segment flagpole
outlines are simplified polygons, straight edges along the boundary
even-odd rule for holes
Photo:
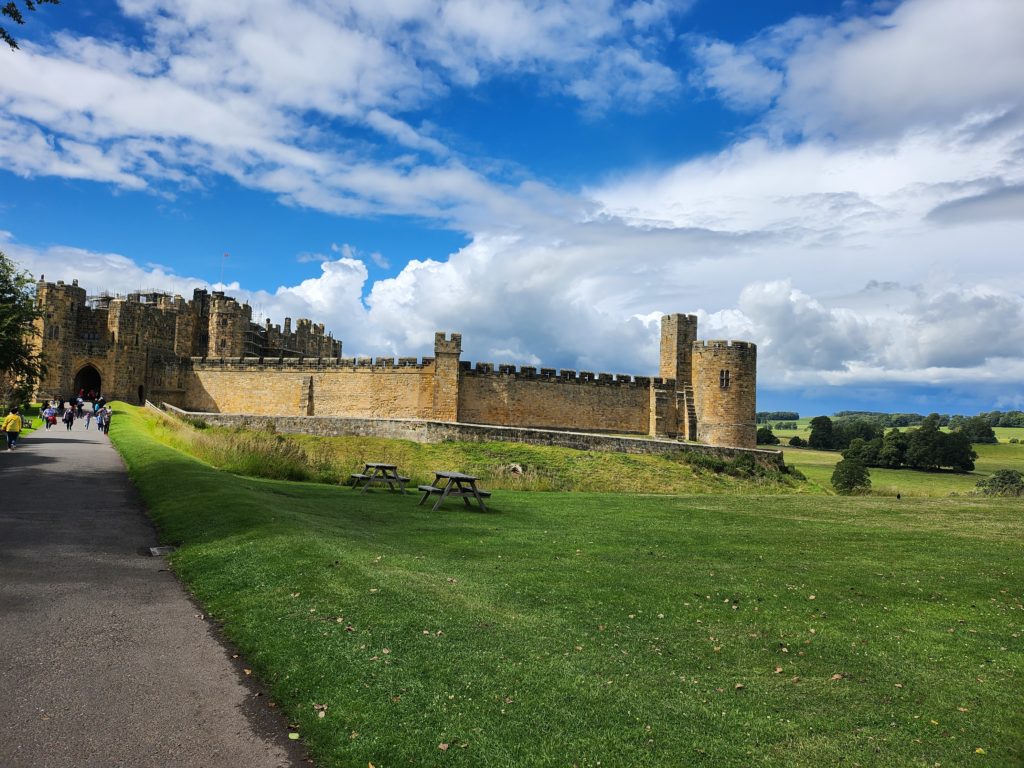
[[[229,255],[226,251],[222,257],[221,262],[220,279],[220,283],[222,290],[224,287],[224,267],[225,261]]]

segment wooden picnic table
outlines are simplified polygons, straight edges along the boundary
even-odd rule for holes
[[[366,462],[362,473],[353,473],[351,477],[353,489],[361,487],[364,494],[372,485],[386,485],[394,492],[396,484],[400,492],[404,493],[406,484],[410,478],[400,476],[397,471],[397,465],[382,463]]]
[[[480,509],[486,511],[483,499],[490,497],[491,493],[477,488],[476,483],[477,477],[462,473],[436,471],[433,483],[429,485],[419,485],[418,489],[424,493],[418,505],[422,505],[431,495],[438,495],[438,498],[432,509],[436,511],[447,497],[461,497],[466,506],[471,507],[470,498],[474,498]]]

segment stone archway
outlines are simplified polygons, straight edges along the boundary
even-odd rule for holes
[[[86,364],[75,375],[72,394],[76,396],[79,391],[84,391],[87,395],[91,390],[102,394],[102,378],[98,370],[92,364]]]

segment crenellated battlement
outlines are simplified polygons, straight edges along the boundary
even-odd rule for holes
[[[731,340],[698,340],[693,343],[693,347],[694,351],[701,351],[709,349],[732,349],[739,350],[756,351],[757,346],[754,342]]]
[[[436,332],[434,344],[435,357],[443,354],[454,355],[461,355],[462,347],[462,334],[453,332],[449,335],[442,332]]]
[[[460,374],[464,376],[479,377],[491,377],[516,380],[585,385],[649,388],[652,384],[656,387],[674,388],[675,384],[674,380],[657,377],[636,376],[624,374],[600,373],[568,369],[538,368],[534,366],[517,366],[513,364],[495,364],[488,362],[480,362],[460,361]]]
[[[316,371],[346,369],[357,371],[380,371],[392,369],[421,369],[433,366],[433,358],[396,358],[347,357],[259,357],[243,356],[241,357],[193,357],[189,359],[194,370],[227,370],[250,371],[289,370],[303,370]]]

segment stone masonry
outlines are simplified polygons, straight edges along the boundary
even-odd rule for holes
[[[38,339],[49,372],[38,386],[39,395],[52,397],[95,388],[108,397],[137,403],[147,398],[193,411],[283,417],[332,417],[352,419],[402,419],[683,439],[712,445],[751,448],[755,447],[756,346],[750,342],[698,341],[695,315],[673,314],[662,318],[659,376],[652,377],[462,361],[462,335],[436,333],[433,358],[341,358],[341,344],[308,320],[299,320],[293,332],[289,318],[282,327],[253,323],[251,308],[221,293],[196,290],[192,300],[156,293],[139,293],[121,297],[89,297],[77,284],[49,283],[39,280],[36,297],[43,312]]]

